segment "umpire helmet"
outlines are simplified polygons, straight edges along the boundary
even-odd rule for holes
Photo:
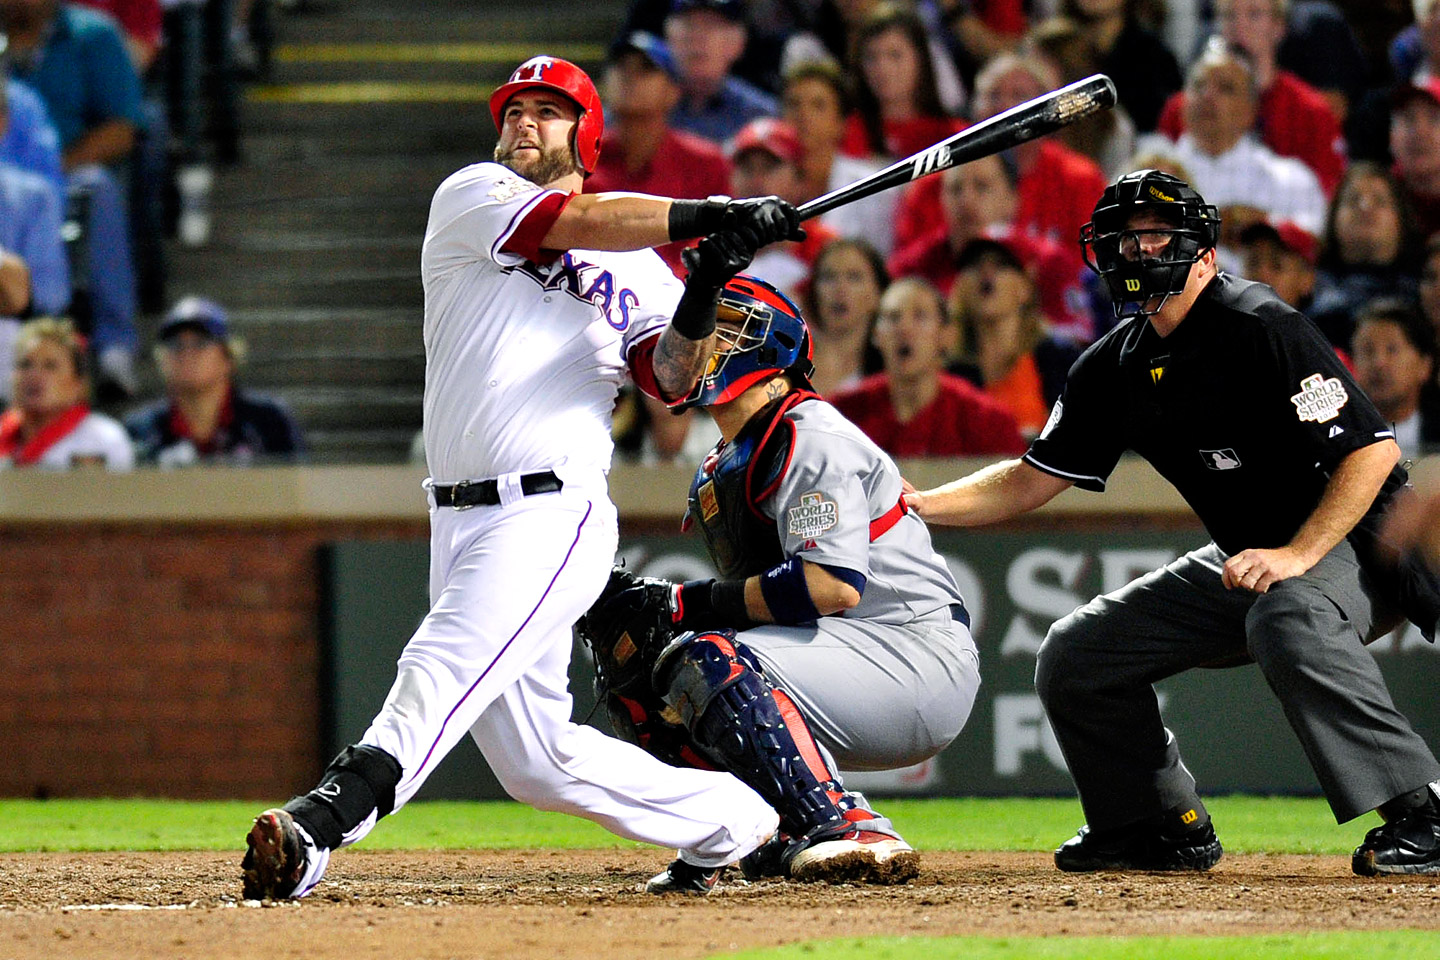
[[[585,175],[593,173],[598,159],[603,134],[604,120],[600,96],[590,77],[579,67],[564,59],[542,55],[531,58],[517,67],[508,80],[493,92],[488,103],[497,130],[503,129],[503,110],[508,101],[522,91],[537,88],[547,89],[564,95],[576,104],[579,115],[572,142],[577,163]]]
[[[1082,226],[1080,240],[1086,263],[1105,280],[1117,317],[1154,314],[1169,296],[1183,292],[1192,265],[1218,242],[1220,221],[1216,206],[1207,204],[1200,194],[1178,177],[1147,168],[1127,174],[1106,188],[1093,210],[1091,221]],[[1138,255],[1129,260],[1123,250],[1133,244],[1139,249],[1137,233],[1170,235],[1167,244],[1153,256]],[[1155,211],[1172,226],[1133,231],[1127,228],[1132,216],[1143,210]],[[1155,307],[1147,309],[1147,303],[1158,298]]]
[[[813,342],[799,307],[770,283],[751,276],[739,275],[727,282],[720,294],[717,306],[717,348],[705,372],[690,393],[674,407],[679,409],[725,403],[733,400],[754,384],[780,373],[787,373],[801,386],[810,387],[809,379],[813,372]]]

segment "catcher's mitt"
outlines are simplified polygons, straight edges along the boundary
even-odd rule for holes
[[[657,657],[677,632],[673,618],[675,585],[666,580],[638,577],[621,567],[616,567],[600,597],[576,624],[577,633],[590,647],[595,658],[597,671],[597,693],[602,700],[609,690],[630,698],[648,702],[654,698],[651,676]]]

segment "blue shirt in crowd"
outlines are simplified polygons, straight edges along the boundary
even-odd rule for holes
[[[58,135],[48,116],[44,103],[36,92],[23,82],[10,78],[6,83],[6,95],[8,106],[8,121],[4,133],[0,138],[0,163],[5,163],[40,175],[53,184],[58,197],[64,197],[65,186]]]
[[[120,30],[112,19],[102,13],[61,3],[47,39],[28,62],[12,61],[12,75],[30,84],[41,95],[64,151],[93,127],[110,120],[123,119],[140,128],[142,121],[140,80],[127,51]]]
[[[30,271],[31,285],[31,313],[36,314],[59,314],[67,308],[71,295],[68,263],[61,237],[61,211],[57,194],[43,176],[0,162],[0,247],[24,259]]]

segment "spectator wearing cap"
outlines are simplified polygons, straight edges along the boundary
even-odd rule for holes
[[[1339,120],[1324,95],[1294,74],[1279,67],[1277,57],[1285,32],[1288,0],[1219,0],[1215,6],[1218,38],[1241,51],[1252,68],[1255,104],[1251,125],[1259,130],[1259,139],[1277,155],[1300,160],[1315,174],[1325,191],[1334,191],[1347,162]],[[1184,104],[1190,94],[1187,89],[1173,95],[1164,107],[1157,129],[1172,140],[1178,140],[1192,122]]]
[[[1014,219],[1014,231],[1060,244],[1073,259],[1078,270],[1082,264],[1077,240],[1081,226],[1089,220],[1094,202],[1108,184],[1096,162],[1064,146],[1053,135],[1021,145],[1012,151],[1016,170],[1017,207]],[[1038,57],[1001,53],[976,75],[974,109],[976,120],[986,119],[1059,87],[1059,78],[1051,64]],[[941,222],[940,185],[933,176],[912,183],[902,197],[895,227],[897,249],[934,229]]]
[[[749,122],[736,136],[730,150],[732,169],[730,193],[738,198],[774,195],[797,205],[802,202],[802,146],[794,127],[781,119],[764,118]],[[821,223],[806,224],[806,239],[802,241],[784,241],[762,247],[745,272],[764,278],[793,298],[802,298],[809,285],[813,264],[821,249],[837,235]]]
[[[1370,303],[1358,314],[1353,343],[1353,357],[1357,381],[1384,417],[1394,425],[1396,441],[1405,455],[1416,455],[1440,445],[1440,412],[1435,409],[1435,381],[1436,347],[1433,330],[1410,301],[1384,297]]]
[[[11,378],[7,375],[14,355],[13,348],[23,317],[63,313],[70,301],[69,269],[61,235],[61,210],[59,196],[51,183],[38,174],[0,160],[0,368],[8,372],[0,381],[0,400],[10,397]],[[7,88],[0,84],[0,137],[5,133],[9,116]]]
[[[887,262],[892,277],[921,276],[948,296],[958,274],[958,259],[969,242],[981,236],[1003,242],[1031,273],[1039,289],[1040,305],[1056,329],[1080,342],[1088,342],[1096,334],[1095,323],[1082,281],[1083,269],[1072,252],[1047,239],[1020,231],[1015,223],[1019,204],[1015,166],[1009,156],[993,155],[948,169],[934,178],[939,186],[940,222],[926,234],[897,249]]]
[[[1337,190],[1327,218],[1319,259],[1320,275],[1309,315],[1336,345],[1348,349],[1356,318],[1364,305],[1381,296],[1417,297],[1423,249],[1415,218],[1396,179],[1379,164],[1358,160],[1346,173]]]
[[[1392,75],[1401,83],[1420,83],[1437,73],[1435,65],[1440,63],[1440,4],[1433,0],[1413,0],[1412,9],[1414,20],[1404,29],[1392,35],[1387,49]]]
[[[46,317],[29,321],[22,328],[16,341],[13,368],[13,406],[0,417],[0,468],[36,468],[46,470],[65,470],[81,467],[101,467],[113,471],[126,471],[134,465],[134,452],[123,427],[112,418],[90,410],[89,358],[85,341],[68,321]]]
[[[1243,260],[1242,276],[1269,285],[1286,304],[1303,313],[1308,313],[1316,285],[1318,241],[1315,236],[1288,220],[1273,224],[1268,221],[1257,221],[1244,228],[1238,236]]]
[[[176,303],[159,328],[155,357],[166,395],[130,415],[125,421],[141,462],[172,468],[205,462],[244,465],[260,461],[294,461],[304,452],[301,434],[289,411],[278,401],[237,386],[234,374],[244,355],[244,342],[231,334],[224,308],[206,298],[188,297]]]
[[[59,135],[67,191],[86,198],[86,247],[89,252],[86,316],[102,388],[113,387],[127,395],[136,388],[133,362],[139,339],[135,329],[136,281],[126,196],[112,168],[130,157],[143,121],[140,81],[118,26],[106,15],[56,0],[0,0],[0,25],[9,35],[9,72],[37,90]]]
[[[903,278],[892,283],[882,297],[871,337],[882,357],[883,371],[830,398],[833,405],[885,451],[896,457],[939,457],[1012,455],[1022,453],[1026,447],[1012,415],[999,403],[965,379],[944,372],[954,340],[954,330],[946,312],[944,300],[934,286],[919,278]]]
[[[721,144],[729,140],[750,120],[778,113],[775,97],[730,72],[745,50],[747,37],[743,0],[674,0],[664,27],[665,39],[675,59],[682,95],[670,118],[674,127]]]
[[[1178,140],[1168,143],[1165,134],[1152,134],[1138,139],[1137,152],[1167,153],[1191,172],[1193,187],[1221,210],[1222,232],[1219,253],[1223,268],[1233,270],[1238,264],[1234,246],[1243,227],[1263,219],[1290,220],[1306,230],[1319,234],[1325,217],[1326,195],[1313,170],[1295,158],[1280,156],[1251,134],[1258,104],[1255,77],[1244,54],[1222,43],[1212,43],[1188,72],[1183,103],[1186,125]]]
[[[800,162],[802,202],[825,194],[874,173],[883,165],[872,160],[849,156],[839,150],[845,134],[849,105],[844,77],[837,66],[827,61],[806,61],[787,71],[781,97],[782,117],[798,132],[802,147]],[[841,236],[866,240],[887,256],[893,247],[893,233],[890,229],[902,188],[896,187],[833,209],[819,221]]]
[[[1390,152],[1394,160],[1394,169],[1417,216],[1422,234],[1429,236],[1440,231],[1440,77],[1432,76],[1414,83],[1401,85],[1394,94],[1389,137]]]
[[[957,259],[958,276],[949,296],[949,313],[956,326],[956,354],[949,370],[971,381],[1008,410],[1025,438],[1033,438],[1043,429],[1053,405],[1060,395],[1069,370],[1082,351],[1070,338],[1054,336],[1041,310],[1036,288],[1020,259],[1003,243],[981,237],[968,242]]]
[[[596,170],[586,182],[587,192],[624,191],[689,199],[698,199],[729,193],[730,165],[719,146],[698,136],[674,130],[667,119],[681,96],[675,62],[665,42],[655,35],[636,30],[614,46],[602,79],[606,130]],[[687,244],[679,242],[656,248],[673,271],[681,272],[680,253]]]

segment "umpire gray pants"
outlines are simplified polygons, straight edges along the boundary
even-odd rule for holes
[[[1163,724],[1152,683],[1194,667],[1256,662],[1284,709],[1338,822],[1345,822],[1440,776],[1440,763],[1393,703],[1377,664],[1364,645],[1383,612],[1367,593],[1353,548],[1343,541],[1303,576],[1281,581],[1264,594],[1224,589],[1221,578],[1226,555],[1212,543],[1085,605],[1053,625],[1037,656],[1036,686],[1079,793],[1087,822],[1094,828],[1119,827],[1198,801],[1194,779],[1182,763],[1177,740]],[[1235,749],[1244,749],[1244,736],[1265,736],[1268,731],[1237,731]]]

